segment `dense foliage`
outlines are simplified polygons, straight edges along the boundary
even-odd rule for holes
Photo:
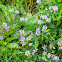
[[[0,61],[3,62],[62,62],[62,16],[61,18],[62,12],[61,14],[62,10],[62,1],[60,0],[4,0],[0,1]]]

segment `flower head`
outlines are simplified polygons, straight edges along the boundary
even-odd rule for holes
[[[40,28],[36,28],[36,35],[39,36],[40,34]]]
[[[21,37],[18,38],[19,42],[21,41],[20,38]]]
[[[33,43],[29,43],[29,46],[32,46]]]
[[[41,0],[37,0],[37,3],[41,3]]]
[[[42,46],[43,50],[46,49],[47,50],[46,46],[47,47],[48,46],[44,44],[44,46]]]
[[[53,47],[53,45],[51,43],[49,47],[51,50]]]
[[[24,32],[24,36],[28,35],[27,34],[27,32]]]
[[[27,44],[23,41],[21,42],[22,46],[25,46]]]
[[[5,21],[2,25],[3,27],[7,27],[7,23]]]
[[[12,19],[14,20],[15,18],[13,15]]]
[[[58,7],[56,6],[54,6],[53,9],[54,11],[58,11]]]
[[[62,47],[59,47],[59,49],[62,49]]]
[[[31,35],[28,36],[32,39],[34,37]]]
[[[48,16],[44,15],[43,14],[42,19],[47,19],[47,17]]]
[[[45,30],[47,29],[47,26],[45,25],[44,24],[42,28]]]
[[[53,11],[53,6],[49,6],[49,10],[51,10],[52,9]]]
[[[20,34],[24,34],[25,33],[24,30],[20,30],[18,31]]]
[[[36,28],[36,32],[40,32],[40,28]]]
[[[21,37],[21,41],[24,41],[25,39],[25,37]]]
[[[0,36],[0,39],[3,39],[3,36]]]
[[[44,51],[43,50],[43,55],[46,55],[48,53]]]
[[[26,51],[25,54],[26,56],[30,56],[30,51]]]
[[[14,10],[14,8],[12,8],[8,11],[13,12]]]
[[[47,56],[49,59],[51,56],[51,54],[49,52]]]
[[[37,21],[39,25],[40,24],[44,22],[40,20],[39,20]]]
[[[62,42],[58,42],[58,46],[62,46]]]
[[[34,54],[35,53],[36,53],[38,49],[36,48],[35,48],[32,53],[33,56]]]
[[[8,31],[9,31],[10,27],[5,27],[5,30]]]
[[[27,41],[31,40],[31,37],[27,37],[26,39]]]
[[[42,31],[44,31],[48,28],[46,27],[48,26],[44,25],[43,24]]]
[[[24,18],[20,18],[20,21],[24,21]]]
[[[47,18],[46,22],[51,22],[51,18]]]
[[[42,59],[45,60],[45,56],[43,56]]]
[[[19,14],[21,12],[18,10],[16,10],[15,13]]]
[[[59,59],[58,55],[57,57],[56,55],[53,59],[53,60],[58,61]]]
[[[25,21],[28,21],[28,18],[25,18]]]

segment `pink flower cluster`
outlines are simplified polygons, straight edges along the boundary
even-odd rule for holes
[[[47,26],[45,25],[43,25],[42,30],[43,31],[45,32],[47,28]]]
[[[62,46],[62,42],[58,42],[58,46]]]
[[[53,59],[53,60],[58,61],[59,59],[58,55],[57,57],[56,55]]]
[[[29,50],[25,52],[26,57],[27,56],[30,56],[30,51]]]
[[[34,55],[37,51],[39,49],[36,48],[32,51],[32,55]]]
[[[17,31],[20,33],[21,37],[24,36],[28,35],[27,34],[27,32],[25,32],[25,31],[21,29],[22,30]]]
[[[40,34],[40,28],[36,28],[36,35],[39,36]]]
[[[51,22],[51,18],[47,18],[47,16],[45,15],[42,16],[42,13],[41,15],[42,19],[46,19],[46,22],[49,22],[47,23]]]
[[[37,3],[41,3],[41,0],[37,0]]]
[[[13,12],[14,10],[14,8],[12,8],[8,11]]]
[[[27,44],[23,41],[25,40],[25,37],[21,37],[21,39],[19,36],[19,43],[21,41],[22,46],[25,46]]]
[[[1,25],[6,28],[4,29],[7,31],[9,31],[10,27],[8,27],[6,22],[5,22]]]
[[[42,46],[43,50],[47,50],[46,46],[47,47],[48,46],[44,44],[44,46]]]
[[[32,39],[33,38],[30,34],[26,39],[28,41]]]
[[[29,55],[31,54],[29,50],[25,52],[26,57],[27,56],[31,56]],[[32,51],[32,55],[34,55],[34,53],[36,53],[38,49],[36,48]]]
[[[48,52],[47,57],[50,58],[51,56],[50,52],[49,54]]]
[[[20,14],[20,11],[18,10],[16,10],[15,13]]]
[[[32,39],[33,37],[32,36],[32,32],[28,37],[27,36],[25,40],[25,36],[27,35],[27,31],[26,33],[24,30],[20,30],[18,31],[21,35],[18,40],[19,40],[19,43],[21,41],[22,46],[25,46],[26,45],[25,41],[26,39],[28,41]],[[31,46],[31,45],[30,44],[30,46]]]
[[[26,16],[25,18],[21,17],[20,20],[21,21],[25,21],[23,20],[28,21],[28,18]]]
[[[55,11],[58,11],[58,7],[56,6],[49,6],[49,10],[51,10],[51,9]]]
[[[0,36],[0,39],[3,39],[3,36]]]
[[[8,11],[13,12],[14,12],[14,8],[12,8]],[[20,14],[20,11],[18,10],[16,10],[15,13]]]

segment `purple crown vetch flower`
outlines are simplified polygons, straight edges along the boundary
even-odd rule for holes
[[[26,57],[27,56],[30,56],[30,51],[29,50],[25,52]]]

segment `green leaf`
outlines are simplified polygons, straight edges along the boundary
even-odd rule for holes
[[[29,61],[32,62],[36,62],[34,61]]]
[[[28,62],[28,60],[23,61],[26,62]]]
[[[24,14],[24,8],[22,7],[20,8],[21,14]]]
[[[62,38],[61,38],[57,40],[60,42],[62,42]]]
[[[19,47],[17,43],[10,43],[6,46],[8,46],[8,48],[18,48]]]
[[[57,27],[61,22],[62,21],[57,21]]]
[[[39,44],[38,38],[36,38],[35,41],[35,48],[37,48]]]
[[[58,2],[61,2],[61,0],[58,0]]]

